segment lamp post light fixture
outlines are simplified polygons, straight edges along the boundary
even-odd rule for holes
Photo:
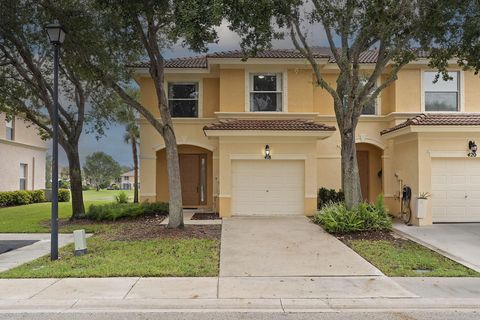
[[[469,147],[470,152],[468,154],[469,157],[476,157],[477,155],[477,148],[478,148],[475,142],[476,141],[469,141],[468,147]]]
[[[271,159],[270,150],[270,149],[269,145],[266,145],[265,148],[265,154],[264,159],[269,160]]]
[[[63,27],[56,21],[55,22],[46,26],[45,28],[50,42],[54,48],[54,79],[53,98],[54,102],[52,118],[52,189],[51,222],[51,260],[58,260],[58,79],[59,57],[59,53],[60,47],[64,41],[66,33]]]

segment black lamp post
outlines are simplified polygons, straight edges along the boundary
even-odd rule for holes
[[[52,118],[52,138],[53,142],[52,151],[52,196],[51,219],[51,260],[58,260],[58,77],[59,55],[60,47],[64,40],[66,32],[62,26],[56,21],[52,24],[50,24],[45,27],[50,42],[54,47],[54,87],[53,94],[54,106]]]

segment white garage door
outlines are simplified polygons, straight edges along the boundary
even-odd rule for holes
[[[432,208],[433,222],[480,222],[480,159],[434,159],[432,162]]]
[[[262,160],[236,160],[232,162],[232,214],[237,215],[279,215],[304,214],[304,161]]]

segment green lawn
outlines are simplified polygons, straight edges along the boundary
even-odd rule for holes
[[[5,208],[0,208],[0,233],[32,233],[49,232],[48,222],[51,214],[51,203],[39,203],[27,205]],[[114,195],[122,191],[114,190],[102,190],[100,191],[90,190],[84,192],[84,197],[85,209],[88,210],[89,205],[94,204],[110,202],[114,202]],[[59,203],[59,219],[67,219],[71,217],[71,203]],[[83,226],[87,232],[94,232],[99,228],[105,227],[92,224],[91,225]],[[70,226],[67,228],[61,228],[60,232],[71,232],[76,226]],[[133,197],[133,191],[127,191],[127,193]]]
[[[114,200],[114,196],[121,192],[124,192],[128,194],[130,202],[131,201],[133,200],[133,190],[102,190],[98,191],[94,190],[83,191],[84,197],[84,201],[100,201],[113,202]]]
[[[152,277],[157,276],[161,277],[168,276],[218,276],[219,254],[219,241],[210,239],[164,239],[129,241],[117,241],[107,240],[96,235],[86,240],[89,252],[85,255],[78,257],[73,256],[73,244],[60,249],[60,260],[54,262],[50,261],[48,255],[0,274],[0,278],[40,278],[89,277],[108,277],[137,276]]]
[[[347,244],[358,253],[388,276],[413,277],[478,277],[480,274],[433,251],[414,242],[406,240],[397,241],[377,240],[348,240]]]

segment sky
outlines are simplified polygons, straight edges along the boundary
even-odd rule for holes
[[[86,156],[94,152],[102,151],[112,156],[120,165],[125,166],[132,167],[133,163],[130,145],[123,142],[124,130],[124,125],[112,124],[105,131],[105,135],[97,140],[94,134],[89,134],[87,129],[81,134],[79,149],[81,163],[84,163]],[[217,29],[219,42],[208,45],[208,53],[220,51],[235,50],[240,48],[240,39],[237,34],[229,30],[227,23],[223,22]],[[198,54],[178,45],[164,52],[164,56],[168,59],[172,58],[198,55]],[[324,35],[319,28],[316,27],[310,30],[309,38],[311,39],[311,44],[324,46],[328,45]],[[275,40],[271,45],[275,48],[292,48],[293,46],[290,39],[287,38],[283,40]],[[59,148],[59,163],[61,167],[68,167],[68,162],[66,156],[62,148]],[[51,141],[49,145],[51,149]]]

